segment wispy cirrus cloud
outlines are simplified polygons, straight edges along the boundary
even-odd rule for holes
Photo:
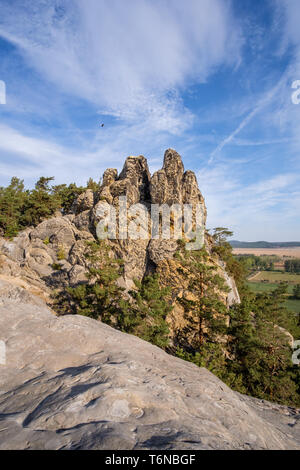
[[[168,1],[164,0],[132,0],[128,3],[121,0],[85,0],[63,0],[55,2],[47,0],[33,2],[14,0],[14,9],[11,1],[3,0],[1,7],[0,35],[15,45],[36,70],[63,90],[96,104],[102,114],[109,114],[125,121],[148,120],[153,127],[177,133],[191,124],[192,114],[184,105],[177,91],[187,83],[204,82],[215,68],[223,64],[234,65],[239,62],[242,40],[240,29],[232,14],[230,3],[219,0],[190,0],[184,4],[179,0]]]
[[[99,180],[105,170],[109,167],[115,167],[120,171],[127,156],[141,154],[141,140],[143,144],[143,149],[151,147],[153,152],[149,159],[150,170],[154,172],[161,167],[163,154],[168,145],[168,134],[160,133],[156,134],[156,141],[153,143],[153,132],[149,132],[147,123],[134,123],[129,126],[125,123],[114,126],[105,133],[93,137],[89,140],[74,137],[72,146],[58,143],[57,139],[46,137],[36,131],[29,132],[28,127],[24,130],[18,130],[8,125],[0,124],[0,184],[7,184],[11,177],[15,176],[26,180],[27,185],[32,186],[41,175],[48,176],[55,176],[56,183],[70,183],[74,181],[78,184],[85,184],[90,177]],[[143,152],[146,157],[149,155]]]
[[[235,141],[236,137],[241,133],[254,118],[256,116],[271,104],[272,105],[277,98],[279,92],[286,88],[287,80],[288,82],[289,71],[286,71],[276,85],[264,94],[256,103],[253,108],[242,120],[235,130],[229,135],[221,141],[218,145],[211,153],[208,162],[210,165],[214,160],[214,159],[222,150],[225,146]]]

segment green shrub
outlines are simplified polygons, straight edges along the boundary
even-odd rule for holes
[[[58,263],[53,263],[51,267],[52,267],[52,269],[56,271],[60,271],[62,269],[62,265]]]
[[[66,254],[64,248],[65,247],[60,247],[57,253],[57,258],[60,262],[61,261],[66,259]]]

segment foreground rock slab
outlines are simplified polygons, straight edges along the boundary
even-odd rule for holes
[[[12,281],[0,280],[0,339],[6,343],[6,365],[0,365],[0,449],[189,449],[300,449],[300,416],[297,411],[240,395],[232,391],[218,379],[206,370],[167,355],[161,350],[135,337],[121,333],[99,322],[79,316],[56,317],[43,301]]]

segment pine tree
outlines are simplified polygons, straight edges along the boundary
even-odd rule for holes
[[[88,242],[85,256],[87,261],[87,282],[81,284],[74,288],[67,288],[54,296],[54,307],[58,314],[78,314],[90,317],[101,321],[117,328],[124,332],[131,333],[162,348],[167,347],[169,340],[168,336],[169,330],[165,318],[172,309],[167,299],[170,289],[160,287],[158,275],[148,276],[141,282],[135,281],[136,289],[129,292],[128,296],[124,296],[124,289],[119,287],[116,282],[123,272],[123,261],[113,257],[109,247],[104,240],[97,242]]]
[[[70,211],[72,205],[77,197],[81,194],[87,189],[83,187],[78,187],[75,183],[71,183],[70,185],[63,184],[55,186],[52,188],[52,192],[53,196],[59,200],[60,204],[61,207],[65,215],[66,214]]]
[[[125,308],[124,301],[122,298],[123,289],[118,286],[116,282],[118,278],[122,275],[123,265],[123,261],[112,257],[108,245],[103,241],[88,242],[85,256],[87,263],[88,269],[86,274],[87,278],[87,282],[81,284],[74,288],[68,288],[56,296],[55,306],[59,314],[66,314],[70,313],[82,315],[97,319],[109,324],[116,324],[118,320],[121,321],[122,308]]]
[[[141,282],[135,281],[137,289],[130,292],[131,295],[134,300],[133,309],[136,322],[131,331],[138,336],[151,343],[162,348],[166,348],[169,343],[169,329],[166,320],[168,314],[173,310],[168,300],[170,289],[161,287],[159,275],[155,274],[147,277]]]
[[[14,176],[11,180],[10,185],[6,188],[0,188],[0,228],[4,236],[9,238],[13,237],[17,234],[21,227],[20,221],[22,214],[24,203],[28,194],[24,190],[24,185],[22,181]]]
[[[297,392],[297,386],[295,382],[293,366],[291,361],[292,353],[287,333],[284,329],[289,323],[289,314],[283,305],[285,301],[286,285],[280,285],[276,290],[270,293],[258,294],[243,300],[242,304],[232,307],[230,334],[232,338],[231,359],[227,369],[235,374],[239,381],[242,376],[242,386],[238,390],[253,396],[286,404],[295,404],[299,399]]]
[[[21,225],[24,227],[32,225],[36,225],[40,223],[43,219],[48,218],[54,214],[56,210],[60,208],[60,199],[54,195],[53,197],[51,188],[49,187],[49,183],[55,179],[52,177],[41,177],[36,184],[34,190],[30,191],[28,197],[25,202],[23,209],[23,214],[21,218]]]
[[[260,374],[260,382],[256,389],[262,398],[266,396],[273,401],[285,402],[285,400],[290,400],[295,397],[296,387],[291,376],[292,365],[291,358],[292,353],[291,348],[288,342],[287,334],[282,328],[288,328],[289,322],[289,313],[284,306],[287,289],[287,285],[282,284],[270,294],[262,294],[257,296],[257,301],[255,311],[255,315],[257,327],[257,331],[260,345],[257,352],[260,359],[260,366],[263,370],[263,374]]]
[[[187,284],[188,297],[184,296],[179,300],[183,306],[185,311],[186,327],[178,335],[177,339],[179,348],[195,356],[198,365],[204,366],[216,372],[221,370],[224,364],[224,354],[222,345],[227,331],[226,320],[228,317],[228,310],[225,304],[221,299],[221,293],[225,294],[229,292],[229,288],[225,285],[225,281],[217,272],[216,266],[208,264],[208,255],[204,247],[202,250],[186,253],[184,257],[179,257],[182,266],[178,269],[179,273],[184,274],[188,277],[188,286]]]
[[[251,381],[251,361],[255,361],[255,352],[258,348],[259,344],[253,311],[254,299],[255,295],[249,295],[243,299],[242,304],[236,304],[231,307],[230,318],[230,325],[228,330],[229,336],[228,347],[230,352],[230,356],[227,362],[226,383],[235,390],[244,393],[249,393],[249,388]]]
[[[101,181],[98,182],[98,183],[91,178],[89,178],[88,182],[87,180],[87,184],[86,188],[89,189],[90,189],[94,192],[96,192],[100,190],[101,185]]]
[[[246,272],[246,268],[245,264],[238,261],[233,255],[233,250],[231,245],[226,239],[233,236],[233,232],[226,228],[218,227],[213,230],[212,237],[214,241],[214,244],[212,248],[212,253],[217,254],[226,265],[226,270],[234,279],[240,295],[242,297],[247,294],[248,289],[245,283]]]

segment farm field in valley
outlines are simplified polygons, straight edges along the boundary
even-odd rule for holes
[[[300,284],[300,274],[296,274],[284,272],[272,271],[262,271],[256,274],[255,273],[255,277],[253,277],[253,281],[258,282],[262,282],[266,281],[272,283],[288,282],[290,284]]]
[[[234,248],[233,250],[233,254],[236,255],[244,255],[248,254],[250,255],[261,256],[265,255],[269,256],[273,255],[284,258],[300,258],[300,247],[291,247],[289,248]]]
[[[249,282],[247,283],[249,287],[253,292],[258,293],[268,292],[274,290],[277,286],[278,288],[278,284],[267,283],[257,282]],[[287,308],[291,311],[296,313],[300,313],[300,300],[291,298],[291,297],[287,297],[286,303],[285,304]],[[289,293],[292,297],[293,290],[293,286],[289,284],[288,291],[288,295]]]
[[[253,292],[258,293],[268,292],[277,288],[278,286],[278,284],[270,283],[256,282],[248,281],[247,284]],[[290,285],[288,287],[288,294],[292,295],[293,293],[293,287],[294,286]]]
[[[293,290],[295,285],[300,283],[300,274],[293,274],[284,272],[272,271],[261,271],[256,274],[252,281],[248,280],[248,285],[251,290],[256,293],[260,293],[267,292],[274,290],[278,286],[280,282],[288,282],[288,292],[286,303],[286,307],[291,311],[296,313],[300,313],[300,299],[293,299]]]

